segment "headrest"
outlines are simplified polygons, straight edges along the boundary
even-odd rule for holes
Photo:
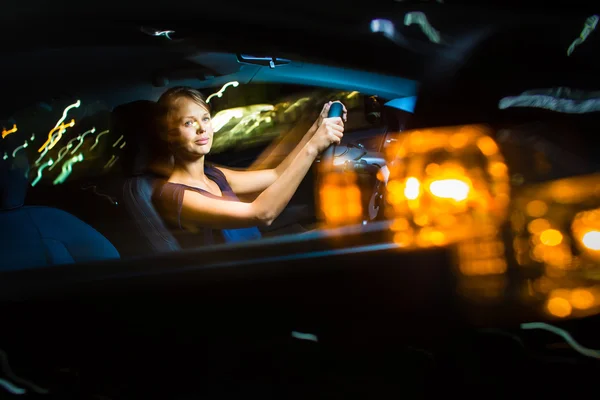
[[[158,160],[164,160],[168,159],[168,149],[165,143],[160,139],[155,119],[156,113],[156,102],[141,100],[122,105],[115,108],[112,114],[112,127],[111,131],[115,132],[119,135],[123,135],[127,145],[124,149],[121,160],[123,170],[126,175],[131,176],[140,175],[149,172],[156,172],[155,166]]]
[[[23,206],[28,188],[29,178],[29,165],[28,158],[24,149],[14,151],[19,146],[14,144],[8,136],[4,139],[0,139],[0,211],[14,209]]]

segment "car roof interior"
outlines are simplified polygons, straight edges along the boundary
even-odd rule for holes
[[[80,98],[85,103],[100,101],[110,108],[137,100],[156,100],[166,87],[179,86],[190,86],[198,88],[217,88],[231,81],[237,81],[241,84],[260,83],[272,83],[326,87],[330,89],[352,90],[389,99],[415,96],[418,89],[418,82],[394,76],[384,76],[368,72],[288,60],[283,65],[273,68],[242,61],[237,54],[208,52],[196,53],[189,57],[175,56],[161,48],[128,48],[123,46],[110,48],[94,47],[72,48],[20,55],[17,61],[8,64],[4,72],[8,76],[30,76],[29,84],[35,87],[34,96],[40,96],[39,101],[54,97]],[[18,90],[9,99],[5,98],[6,106],[1,108],[4,113],[20,104],[30,106],[33,100],[31,91]],[[44,75],[34,73],[37,65],[47,65]],[[59,62],[68,58],[68,63]]]

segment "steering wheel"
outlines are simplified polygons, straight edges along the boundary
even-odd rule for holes
[[[373,195],[370,200],[368,206],[369,210],[368,217],[369,220],[375,220],[379,213],[382,198],[380,186],[381,186],[381,182],[377,182]],[[321,157],[321,163],[326,171],[331,171],[334,167],[334,162],[336,145],[332,144],[323,153]],[[331,104],[328,114],[328,118],[341,117],[343,113],[343,107],[341,103],[337,102]]]
[[[327,169],[333,169],[334,164],[334,158],[336,145],[332,144],[324,151],[321,158],[321,162],[323,166]],[[335,102],[331,104],[328,114],[328,118],[342,117],[343,111],[343,106],[340,102]]]

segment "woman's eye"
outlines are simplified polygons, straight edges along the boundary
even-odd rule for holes
[[[206,117],[202,120],[205,122],[209,122],[210,121],[210,117]]]
[[[194,121],[187,121],[183,124],[185,125],[183,126],[190,127],[194,126]]]

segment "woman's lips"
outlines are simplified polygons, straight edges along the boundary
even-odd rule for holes
[[[208,143],[209,142],[209,138],[201,138],[203,139],[199,139],[194,142],[199,145],[204,145]]]

